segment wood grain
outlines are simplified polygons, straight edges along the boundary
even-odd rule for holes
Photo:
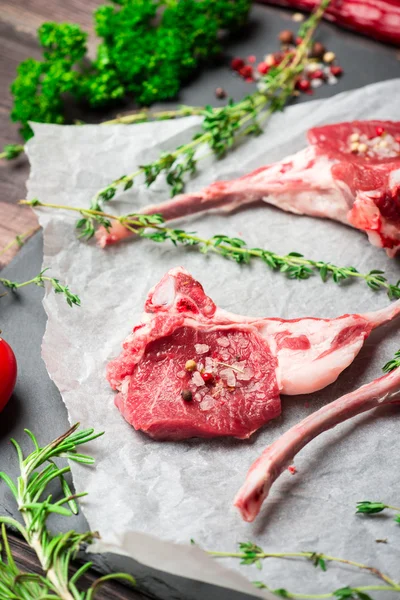
[[[92,12],[101,3],[96,0],[52,0],[2,0],[0,16],[0,150],[5,144],[20,142],[17,124],[11,123],[9,115],[12,104],[12,99],[9,88],[16,74],[16,68],[21,61],[29,57],[39,59],[41,55],[36,39],[36,31],[40,24],[47,20],[78,23],[89,33],[89,53],[93,55],[96,41],[92,26]],[[13,161],[0,160],[0,250],[10,243],[15,236],[35,226],[36,218],[33,212],[16,206],[18,200],[24,198],[26,193],[25,184],[29,174],[29,164],[27,158],[23,155]],[[14,256],[17,246],[13,250],[0,256],[0,261],[3,265]],[[83,120],[86,115],[80,115]]]
[[[2,0],[0,18],[0,149],[6,144],[20,142],[17,125],[10,122],[9,114],[12,104],[12,100],[9,87],[15,77],[17,65],[27,57],[40,58],[41,54],[36,41],[36,29],[45,20],[76,22],[89,31],[92,20],[92,12],[100,2],[93,0],[40,0]],[[23,155],[13,161],[0,161],[0,267],[11,259],[18,250],[18,244],[14,244],[7,252],[1,252],[16,236],[37,227],[37,220],[32,210],[18,205],[18,201],[26,196],[26,183],[29,173],[29,164],[27,158]],[[14,535],[10,535],[11,546],[18,565],[21,569],[31,572],[41,572],[34,553],[23,540]],[[142,594],[114,581],[104,586],[96,596],[100,600],[138,600],[146,598]],[[83,583],[90,584],[98,575],[91,570]],[[95,45],[94,34],[89,34],[89,46],[92,53]]]
[[[31,548],[27,547],[25,542],[15,534],[9,533],[8,537],[14,559],[17,565],[22,571],[32,573],[43,574],[34,552]],[[139,593],[116,581],[105,584],[96,595],[96,600],[144,600],[146,597]],[[92,570],[84,575],[80,581],[80,589],[87,589],[97,578],[100,575]],[[73,569],[71,574],[78,569],[80,565],[78,562]]]

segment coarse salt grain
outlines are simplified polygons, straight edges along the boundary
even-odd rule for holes
[[[227,368],[220,371],[220,375],[222,379],[224,379],[229,387],[235,387],[236,385],[236,380],[235,375],[232,369],[231,368]]]
[[[204,372],[208,373],[212,373],[212,372],[214,368],[214,360],[210,357],[206,357],[205,362]]]
[[[244,373],[238,372],[236,375],[237,379],[241,381],[248,381],[253,377],[253,373],[251,369],[248,367],[247,366],[244,370]]]
[[[198,371],[195,371],[192,376],[191,382],[197,387],[204,386],[204,381],[201,375]]]
[[[199,406],[200,410],[205,411],[207,411],[214,407],[215,403],[215,401],[213,397],[209,395],[205,395]]]
[[[222,347],[228,347],[230,344],[229,340],[225,337],[220,337],[222,338],[217,338],[217,344]]]
[[[208,352],[209,350],[209,346],[205,344],[195,344],[195,349],[197,354],[204,354]]]
[[[323,85],[323,80],[321,79],[313,79],[311,82],[311,86],[314,90],[315,89]]]
[[[309,63],[306,68],[306,70],[308,73],[312,73],[316,71],[321,69],[324,66],[320,63]]]

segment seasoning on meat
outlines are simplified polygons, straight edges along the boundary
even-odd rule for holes
[[[209,437],[228,436],[246,438],[281,412],[280,393],[292,395],[310,393],[323,388],[336,380],[340,373],[352,363],[372,329],[396,317],[400,312],[400,300],[382,310],[359,315],[344,315],[335,319],[304,318],[291,320],[275,318],[254,318],[231,314],[217,307],[191,275],[182,268],[174,268],[148,293],[142,327],[135,328],[125,341],[120,356],[108,364],[107,377],[112,388],[118,390],[115,402],[123,416],[134,428],[145,432],[153,438],[177,440],[192,437]],[[202,351],[192,372],[183,368],[195,354],[197,346]],[[193,401],[185,401],[181,390],[191,391]]]

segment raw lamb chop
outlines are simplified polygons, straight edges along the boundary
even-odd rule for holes
[[[370,37],[400,46],[400,5],[398,0],[332,0],[328,6],[324,13],[324,18],[346,28],[354,30]],[[315,9],[320,4],[320,0],[258,0],[270,4],[274,4],[295,9],[310,11]]]
[[[146,214],[160,213],[167,221],[210,210],[231,211],[246,204],[261,200],[292,213],[327,218],[347,224],[366,232],[372,244],[384,248],[390,257],[394,256],[400,248],[400,122],[380,121],[356,121],[318,127],[308,131],[309,147],[276,163],[259,168],[247,175],[231,181],[217,181],[198,193],[178,195],[171,200],[158,205],[152,205],[142,211]],[[97,233],[98,242],[103,247],[131,236],[131,232],[116,222],[108,232],[102,227]]]
[[[380,311],[356,315],[344,315],[335,319],[304,318],[291,320],[245,317],[229,313],[217,307],[191,275],[181,267],[169,271],[148,295],[142,321],[125,340],[120,356],[110,362],[107,368],[107,377],[112,388],[120,391],[114,401],[124,417],[135,429],[144,431],[153,438],[177,440],[193,437],[233,436],[239,438],[246,438],[281,412],[280,393],[294,395],[315,392],[334,382],[342,371],[352,363],[372,329],[390,320],[400,313],[400,300]]]
[[[387,404],[400,402],[400,367],[390,373],[350,393],[323,407],[300,422],[289,430],[263,452],[250,468],[244,484],[237,494],[234,503],[238,508],[244,520],[249,522],[253,521],[258,514],[262,504],[274,482],[302,448],[321,433],[354,416],[377,407]]]

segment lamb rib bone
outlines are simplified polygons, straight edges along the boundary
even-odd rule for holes
[[[267,497],[273,484],[286,467],[291,464],[295,456],[311,441],[320,434],[357,415],[383,405],[400,402],[400,368],[387,374],[328,404],[304,419],[290,429],[264,451],[249,469],[245,482],[235,497],[234,504],[239,510],[242,517],[245,521],[252,522],[259,513],[263,502]]]
[[[294,395],[316,392],[334,381],[352,362],[372,330],[400,314],[400,300],[379,311],[362,314],[344,315],[334,319],[303,318],[290,320],[239,316],[220,309],[205,293],[200,283],[181,267],[169,271],[155,287],[149,292],[142,321],[125,340],[120,356],[110,362],[107,369],[107,377],[112,388],[118,390],[115,403],[128,422],[154,438],[176,440],[191,437],[232,436],[244,439],[281,412],[280,393]],[[185,369],[186,361],[194,359],[200,370],[193,373]],[[193,400],[187,403],[181,395],[183,391],[190,392]],[[204,371],[208,371],[208,383],[201,378]]]
[[[384,248],[390,257],[394,256],[400,248],[400,122],[382,121],[355,121],[322,126],[309,130],[308,135],[309,146],[295,154],[273,164],[261,167],[237,180],[215,182],[199,192],[179,195],[166,202],[144,208],[143,214],[160,214],[167,221],[207,211],[218,211],[228,212],[259,200],[295,214],[326,218],[346,224],[366,232],[372,244]],[[100,246],[104,247],[129,237],[133,234],[119,222],[115,222],[109,231],[100,227],[96,236]],[[354,136],[358,136],[363,152],[354,153]],[[383,134],[377,135],[382,130]]]

